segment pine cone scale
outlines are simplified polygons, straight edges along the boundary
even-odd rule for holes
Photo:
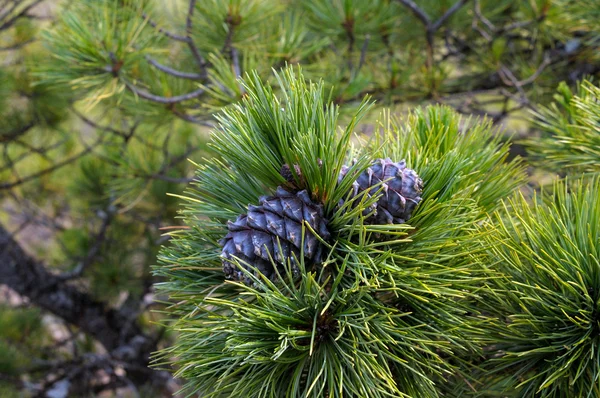
[[[246,277],[231,261],[236,258],[242,261],[242,266],[250,270],[249,266],[256,267],[258,272],[272,279],[277,275],[273,267],[273,263],[277,266],[279,274],[283,274],[287,268],[288,261],[291,265],[293,275],[299,272],[296,259],[301,260],[301,254],[308,263],[320,263],[323,250],[323,246],[320,240],[314,235],[311,229],[315,231],[324,239],[328,239],[330,235],[327,229],[327,222],[323,216],[322,206],[312,202],[306,191],[291,193],[282,188],[278,188],[274,196],[260,198],[258,206],[248,205],[248,214],[239,216],[235,222],[228,222],[228,228],[229,232],[221,242],[222,248],[223,270],[228,278],[245,281],[250,284],[250,278]],[[305,228],[304,223],[311,227]]]
[[[371,224],[381,224],[404,223],[411,217],[413,211],[421,200],[423,182],[413,170],[407,168],[404,160],[396,163],[387,158],[377,160],[359,176],[353,184],[352,198],[366,191],[369,196],[373,196],[379,193],[381,195],[375,205],[375,213],[364,221]],[[349,167],[343,167],[339,177],[339,181],[346,177]],[[364,213],[365,217],[372,209],[366,209]]]

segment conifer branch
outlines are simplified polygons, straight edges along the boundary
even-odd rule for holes
[[[14,25],[15,22],[20,18],[26,16],[27,12],[45,0],[34,0],[33,2],[27,5],[16,14],[10,18],[4,21],[0,26],[0,32],[9,28]],[[8,10],[2,15],[0,15],[0,22],[10,14],[22,1],[18,0],[13,1],[14,6]]]
[[[27,254],[4,227],[0,225],[0,283],[8,286],[34,303],[84,331],[98,340],[110,354],[112,358],[125,364],[131,378],[140,383],[149,377],[157,377],[158,382],[167,382],[165,375],[147,368],[150,353],[156,349],[155,340],[143,332],[135,320],[130,319],[129,315],[122,311],[109,308],[103,303],[99,302],[47,271],[45,267]]]
[[[193,56],[196,61],[197,65],[204,75],[206,72],[206,62],[202,56],[197,46],[192,37],[193,23],[193,17],[196,6],[197,0],[190,0],[188,10],[186,21],[186,37],[188,45]]]
[[[147,13],[143,12],[142,11],[142,16],[152,27],[157,29],[159,33],[163,34],[169,38],[178,41],[186,43],[188,42],[188,40],[187,36],[184,36],[176,34],[165,29],[161,27],[159,27],[158,23],[157,23],[151,19]]]
[[[47,175],[75,162],[76,161],[92,152],[96,148],[101,145],[103,138],[101,135],[95,142],[90,145],[88,145],[81,151],[79,153],[57,162],[51,166],[23,177],[19,177],[15,180],[10,182],[5,182],[0,184],[0,190],[7,190],[34,180],[44,175]]]
[[[162,64],[150,57],[146,57],[147,61],[153,66],[159,70],[168,74],[172,76],[185,79],[196,80],[200,80],[204,78],[202,74],[186,72],[181,71]]]
[[[144,89],[140,88],[129,82],[124,80],[125,85],[132,93],[141,98],[149,100],[153,102],[164,104],[173,104],[194,99],[204,94],[206,90],[203,88],[198,89],[189,93],[170,97],[166,97],[155,95],[150,93]]]

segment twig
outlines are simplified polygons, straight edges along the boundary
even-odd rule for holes
[[[183,120],[196,124],[206,126],[211,128],[215,128],[214,124],[204,120],[199,119],[193,116],[186,113],[181,112],[175,109],[173,109],[173,114],[176,114],[175,115]]]
[[[157,29],[159,33],[163,34],[169,38],[178,41],[187,43],[188,39],[186,36],[179,35],[169,31],[163,28],[158,26],[158,24],[149,17],[147,13],[143,12],[142,16],[152,27]]]
[[[153,179],[160,180],[173,183],[182,184],[187,184],[193,181],[195,177],[180,177],[182,178],[172,177],[160,174],[153,174],[148,176],[146,176]]]
[[[431,25],[431,21],[427,13],[411,0],[397,0],[408,8],[409,8],[416,17],[421,20],[422,24],[426,26],[430,26]]]
[[[16,139],[27,132],[28,131],[36,125],[36,123],[32,121],[8,133],[3,133],[0,137],[0,143],[10,142],[11,141]]]
[[[434,23],[433,24],[431,28],[433,31],[437,31],[448,19],[465,5],[469,0],[459,0],[451,7]]]
[[[231,47],[231,54],[234,72],[236,77],[239,78],[241,77],[242,73],[240,65],[239,56],[238,50],[235,47]],[[245,89],[242,83],[238,81],[238,86],[240,90],[240,92],[243,96],[245,93]]]
[[[547,52],[544,56],[544,60],[539,66],[533,74],[527,78],[522,80],[518,80],[511,70],[505,66],[501,64],[499,69],[498,74],[502,81],[506,86],[516,88],[520,95],[520,99],[518,101],[520,104],[525,106],[529,105],[529,101],[524,90],[523,91],[523,86],[529,85],[535,81],[547,66],[551,64],[551,58]],[[504,89],[505,93],[504,96],[507,93]]]
[[[0,31],[6,30],[7,29],[11,26],[21,17],[25,16],[26,13],[31,9],[36,6],[44,0],[37,0],[23,8],[21,11],[1,25],[0,26]],[[7,15],[3,15],[0,19],[4,18]],[[14,3],[17,4],[17,2]]]
[[[498,34],[502,34],[508,32],[512,30],[519,29],[532,25],[532,24],[542,22],[546,17],[546,15],[547,14],[543,13],[535,19],[527,21],[522,21],[513,23],[501,28],[495,32]]]
[[[195,80],[199,80],[203,79],[203,75],[197,73],[183,72],[162,64],[147,55],[146,59],[150,64],[159,70],[175,77],[186,79]]]
[[[88,251],[83,260],[79,262],[75,268],[71,271],[58,275],[59,279],[64,281],[76,278],[82,275],[83,273],[95,259],[106,239],[107,231],[110,224],[113,218],[112,210],[108,209],[99,214],[103,221],[99,231],[94,238],[94,244]]]
[[[434,23],[424,10],[411,0],[398,0],[401,4],[410,9],[413,14],[421,21],[425,28],[426,32],[426,41],[427,45],[426,52],[427,57],[426,60],[426,67],[429,72],[432,72],[434,61],[434,44],[435,33],[447,22],[449,18],[464,6],[469,0],[459,0],[451,7],[438,19]],[[432,93],[434,97],[437,96],[435,85],[432,89]]]
[[[481,9],[480,0],[474,0],[474,12],[476,17],[485,25],[492,31],[495,31],[496,29],[495,25],[488,19],[482,14]]]
[[[19,49],[35,41],[35,39],[30,39],[22,42],[14,43],[8,46],[4,47],[0,47],[0,51],[7,51]]]
[[[182,42],[187,44],[195,60],[197,65],[202,72],[198,75],[198,79],[202,79],[206,77],[206,62],[202,56],[192,37],[193,20],[192,20],[196,2],[198,0],[190,0],[186,22],[186,35],[180,35],[172,32],[161,27],[146,14],[148,13],[142,13],[142,17],[147,20],[149,24],[167,37],[176,41]]]
[[[197,0],[190,0],[186,22],[186,38],[188,46],[191,52],[195,59],[198,66],[202,72],[204,77],[206,74],[206,62],[201,55],[197,46],[192,38],[193,18],[195,7]]]
[[[125,138],[128,134],[122,131],[121,131],[109,126],[102,126],[88,118],[79,112],[75,107],[71,106],[70,108],[73,113],[83,121],[83,122],[91,127],[101,130],[111,132],[121,137]]]
[[[366,34],[365,40],[361,49],[360,57],[359,59],[359,63],[357,67],[354,75],[357,76],[364,64],[366,59],[366,54],[368,46],[370,39],[370,35]]]
[[[86,155],[92,151],[96,147],[101,143],[101,137],[93,145],[88,147],[79,153],[60,162],[59,162],[52,166],[37,172],[31,174],[24,177],[19,177],[16,181],[4,183],[0,184],[0,190],[9,189],[35,179],[43,175],[50,173],[67,165]]]
[[[198,89],[189,93],[171,97],[160,96],[152,94],[145,90],[137,87],[128,81],[124,81],[126,87],[136,95],[144,99],[159,103],[166,104],[173,104],[197,98],[205,92],[205,89],[203,88]]]
[[[231,48],[231,52],[232,60],[234,71],[236,77],[238,78],[242,75],[239,59],[239,54],[236,48],[232,47]]]

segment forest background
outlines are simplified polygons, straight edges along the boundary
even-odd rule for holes
[[[528,186],[532,192],[565,170],[544,163],[557,150],[551,136],[570,122],[575,107],[569,102],[576,93],[594,103],[593,84],[600,71],[600,3],[596,0],[191,0],[161,1],[109,0],[0,0],[0,397],[133,396],[172,396],[181,384],[168,372],[149,367],[150,353],[173,344],[176,335],[161,323],[166,299],[153,287],[164,280],[152,273],[160,248],[170,239],[165,233],[184,227],[178,216],[181,195],[193,178],[197,166],[214,155],[207,141],[219,110],[242,99],[247,92],[238,79],[253,70],[264,80],[274,82],[273,70],[298,63],[307,79],[323,81],[332,101],[339,106],[343,124],[368,94],[376,103],[355,131],[362,136],[376,135],[381,110],[400,116],[417,107],[443,103],[466,119],[488,117],[502,141],[512,142],[509,158],[524,156],[528,169]],[[576,151],[563,155],[564,167],[582,157]]]

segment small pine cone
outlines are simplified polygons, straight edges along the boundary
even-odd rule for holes
[[[375,214],[364,221],[371,224],[393,224],[404,223],[409,220],[415,208],[421,200],[420,194],[422,194],[423,182],[414,170],[406,168],[405,160],[395,163],[391,159],[387,158],[377,160],[359,176],[353,184],[353,198],[365,191],[370,195],[375,195],[381,188],[381,196],[376,204]],[[340,172],[339,181],[346,177],[349,167],[344,166]]]
[[[260,273],[273,280],[277,277],[273,266],[273,261],[277,266],[280,274],[284,274],[288,258],[291,262],[293,275],[300,273],[294,257],[300,258],[302,243],[302,225],[304,221],[323,239],[328,239],[330,234],[327,228],[327,222],[324,218],[322,206],[312,202],[306,190],[294,194],[279,186],[274,196],[260,198],[258,206],[249,205],[247,214],[238,216],[235,222],[228,222],[229,233],[220,242],[222,246],[223,269],[226,276],[231,279],[243,281],[250,284],[250,281],[231,260],[235,256],[247,270],[245,263],[257,268]],[[305,261],[312,263],[319,263],[323,261],[324,248],[318,238],[312,234],[310,230],[305,229],[303,253]]]

